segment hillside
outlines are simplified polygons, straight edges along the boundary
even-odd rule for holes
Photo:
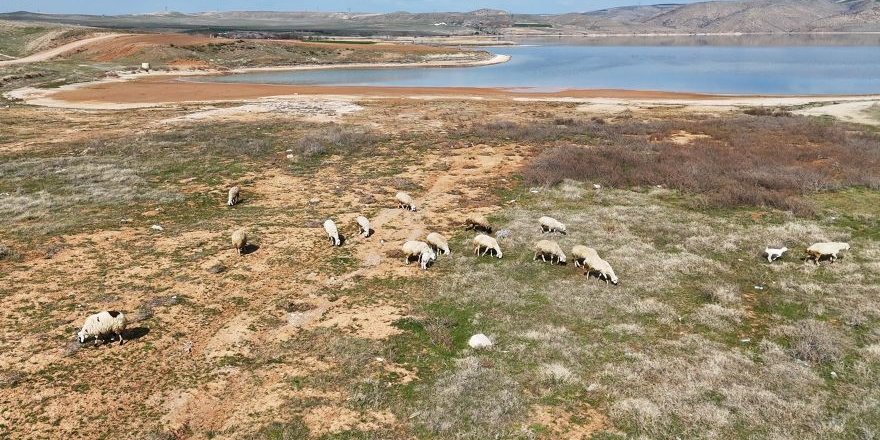
[[[67,15],[49,15],[24,12],[0,14],[0,19],[33,21],[116,28],[199,30],[244,30],[295,31],[349,35],[431,35],[609,33],[722,33],[851,32],[880,31],[880,3],[876,0],[743,0],[706,2],[683,5],[669,4],[623,7],[586,12],[555,15],[535,15],[513,14],[497,10],[481,10],[469,12],[418,13],[398,12],[382,14],[365,13],[287,12],[208,12],[192,14],[170,13],[113,16]]]

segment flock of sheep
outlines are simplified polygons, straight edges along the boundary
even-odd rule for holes
[[[117,311],[103,311],[87,317],[83,326],[77,335],[79,342],[83,343],[90,337],[95,337],[95,344],[105,336],[117,336],[121,345],[124,341],[122,335],[127,323],[125,315]],[[425,241],[414,240],[406,241],[401,247],[407,265],[415,258],[422,269],[427,269],[437,258],[437,254],[446,255],[451,254],[447,238],[435,231],[427,235]],[[587,276],[595,272],[600,280],[617,285],[619,280],[610,264],[599,256],[595,249],[581,245],[577,245],[572,248],[571,253],[575,266],[584,268]],[[486,218],[480,215],[469,215],[464,223],[467,229],[481,232],[472,239],[474,255],[482,256],[493,255],[500,259],[503,255],[497,240],[489,235],[493,228]],[[849,243],[835,242],[821,242],[812,245],[806,249],[806,259],[814,261],[818,265],[820,259],[827,257],[832,263],[837,260],[839,252],[850,249]],[[567,264],[567,256],[556,241],[542,239],[535,244],[533,260],[561,264]],[[551,233],[568,234],[566,225],[551,217],[543,216],[538,219],[542,233]],[[342,241],[336,224],[332,219],[328,219],[322,224],[332,246],[342,246]],[[247,246],[247,232],[243,229],[237,229],[231,236],[233,247],[241,254]],[[404,192],[397,192],[396,199],[399,208],[416,211],[416,206],[411,196]],[[369,237],[372,232],[369,220],[362,215],[355,218],[361,236]],[[785,247],[773,248],[767,247],[764,253],[770,264],[789,250]],[[232,206],[240,201],[241,187],[235,186],[228,190],[227,205]]]

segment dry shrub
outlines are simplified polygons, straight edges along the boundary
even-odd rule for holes
[[[813,208],[801,195],[853,186],[880,188],[880,139],[876,135],[850,133],[838,125],[801,117],[781,118],[736,117],[723,120],[655,122],[628,122],[594,127],[594,133],[601,142],[593,147],[570,145],[547,149],[524,168],[524,176],[530,185],[554,185],[566,179],[598,182],[617,187],[660,185],[697,195],[710,206],[719,207],[759,206],[780,208],[800,214],[810,214]],[[670,133],[673,129],[708,135],[685,146],[666,141],[651,141],[657,132]]]
[[[458,361],[454,371],[439,379],[430,391],[429,406],[420,414],[422,423],[432,432],[439,434],[440,438],[477,439],[506,437],[503,433],[524,410],[523,400],[519,393],[517,383],[508,375],[475,357],[468,357]]]
[[[292,149],[294,153],[306,156],[312,156],[324,154],[334,154],[358,151],[369,144],[378,141],[378,137],[361,128],[349,126],[331,125],[309,134],[303,137],[296,142]]]
[[[809,319],[800,321],[788,332],[792,351],[794,356],[804,361],[819,364],[835,362],[844,355],[843,338],[836,329],[824,322]]]

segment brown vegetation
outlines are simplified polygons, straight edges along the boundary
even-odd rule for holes
[[[849,132],[842,126],[804,117],[783,118],[746,116],[721,120],[649,122],[624,122],[613,124],[598,124],[591,122],[573,122],[555,130],[548,125],[505,127],[515,139],[544,141],[574,135],[591,138],[593,146],[565,145],[545,151],[524,169],[524,176],[529,184],[552,185],[567,179],[596,182],[617,187],[650,186],[660,185],[698,195],[708,205],[718,207],[758,206],[779,208],[806,215],[813,210],[802,195],[854,186],[880,188],[880,179],[875,172],[880,166],[880,139],[877,135]],[[669,141],[667,134],[678,131],[702,134],[684,145]],[[494,126],[487,126],[483,130],[494,131]]]

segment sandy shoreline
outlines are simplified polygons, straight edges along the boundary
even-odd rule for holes
[[[256,101],[269,98],[289,98],[320,96],[351,99],[364,98],[455,99],[509,99],[519,101],[562,101],[588,105],[612,107],[663,105],[721,109],[752,106],[793,106],[814,105],[818,107],[843,103],[857,103],[846,108],[866,108],[880,100],[880,95],[730,95],[642,90],[604,89],[573,89],[551,92],[530,91],[520,89],[460,87],[321,86],[299,85],[202,82],[196,80],[198,76],[268,71],[297,71],[354,68],[358,69],[379,68],[457,67],[492,65],[509,61],[509,55],[495,55],[487,60],[443,60],[404,64],[392,63],[279,66],[225,70],[185,70],[130,74],[93,82],[68,85],[53,89],[22,88],[5,93],[6,97],[23,100],[27,104],[50,107],[101,110],[113,110],[182,104]],[[823,114],[820,110],[810,114]]]

